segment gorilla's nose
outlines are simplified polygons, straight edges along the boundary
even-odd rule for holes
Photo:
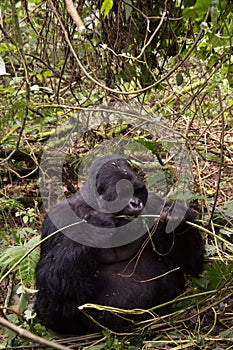
[[[142,201],[138,198],[136,197],[134,197],[130,199],[128,203],[128,208],[129,206],[130,211],[132,211],[132,214],[137,214],[143,209],[143,205]]]

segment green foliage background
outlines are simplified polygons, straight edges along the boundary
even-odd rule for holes
[[[39,0],[11,1],[3,0],[0,6],[0,196],[0,236],[2,240],[0,248],[0,262],[1,270],[0,299],[2,315],[16,324],[46,338],[45,329],[35,320],[30,299],[34,294],[34,271],[39,252],[37,245],[43,212],[39,193],[38,174],[40,159],[45,143],[58,127],[74,116],[81,109],[118,101],[145,105],[155,113],[163,117],[171,127],[177,129],[182,135],[192,158],[195,181],[195,192],[192,203],[206,244],[207,266],[201,278],[190,282],[189,294],[182,296],[167,314],[162,317],[156,315],[149,331],[143,326],[137,334],[123,338],[115,336],[106,331],[98,345],[93,341],[88,340],[92,347],[115,349],[134,348],[189,349],[232,348],[232,313],[233,287],[232,283],[233,183],[233,58],[232,54],[233,4],[231,0],[173,0],[143,1],[133,0],[75,1],[75,8],[86,28],[81,32],[68,13],[67,1]],[[117,135],[123,138],[127,133],[153,153],[162,155],[161,161],[169,179],[175,177],[174,170],[160,143],[144,134],[129,131],[126,125],[116,130],[101,127],[89,133],[75,152],[75,147],[68,152],[64,174],[74,182],[65,183],[68,193],[76,189],[74,173],[79,159],[103,140]],[[5,330],[2,334],[2,346],[21,346],[23,341],[14,334]],[[21,301],[16,314],[9,301],[7,288],[12,284],[11,296],[20,295]]]

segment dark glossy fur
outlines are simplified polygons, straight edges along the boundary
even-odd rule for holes
[[[194,222],[194,217],[191,211],[180,205],[165,204],[156,194],[148,193],[144,183],[125,160],[114,158],[102,166],[97,176],[97,183],[98,196],[95,209],[86,204],[80,191],[65,201],[53,207],[45,218],[42,228],[42,239],[59,228],[69,224],[68,205],[82,219],[93,225],[93,232],[85,232],[93,238],[101,227],[108,227],[109,233],[114,234],[116,228],[128,223],[130,219],[121,216],[130,215],[138,216],[148,200],[147,214],[158,214],[161,218],[157,221],[151,241],[145,228],[145,234],[131,243],[115,248],[98,248],[82,245],[70,239],[60,232],[41,244],[41,253],[36,272],[36,277],[38,292],[35,307],[38,317],[47,327],[59,332],[80,334],[95,331],[99,329],[94,322],[88,319],[77,307],[86,303],[92,303],[113,306],[125,309],[140,308],[149,308],[173,299],[184,291],[185,283],[184,272],[197,277],[203,268],[204,245],[200,234],[197,229],[188,225],[186,221]],[[134,193],[123,210],[115,214],[103,212],[102,198],[108,201],[116,199],[116,183],[121,179],[128,179],[133,186]],[[124,331],[131,323],[109,312],[103,312],[88,309],[87,312],[93,316],[98,322],[115,331]],[[71,234],[78,235],[86,231],[85,227],[80,224],[71,228]],[[87,196],[93,197],[92,185],[88,180],[84,187],[84,191]],[[167,222],[176,227],[171,233],[166,233]],[[150,219],[147,224],[152,228],[154,221]],[[50,221],[51,216],[57,222],[56,226]],[[180,223],[176,228],[178,219]],[[139,251],[137,258],[133,259]]]

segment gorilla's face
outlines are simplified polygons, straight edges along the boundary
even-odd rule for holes
[[[145,184],[133,170],[127,161],[121,158],[115,158],[108,161],[103,165],[99,169],[96,176],[96,184],[98,199],[98,204],[100,209],[105,209],[111,212],[119,213],[128,216],[136,216],[140,214],[144,208],[147,200],[148,193]]]

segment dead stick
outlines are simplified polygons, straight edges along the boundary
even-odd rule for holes
[[[29,340],[34,343],[40,344],[50,348],[50,349],[63,350],[70,350],[70,348],[66,347],[56,343],[43,338],[35,335],[28,331],[22,328],[17,326],[10,322],[6,319],[2,317],[0,317],[0,325],[4,326],[9,329],[10,329],[20,336]]]
[[[86,28],[85,27],[76,9],[72,0],[65,0],[66,7],[67,11],[80,31],[82,31]]]

